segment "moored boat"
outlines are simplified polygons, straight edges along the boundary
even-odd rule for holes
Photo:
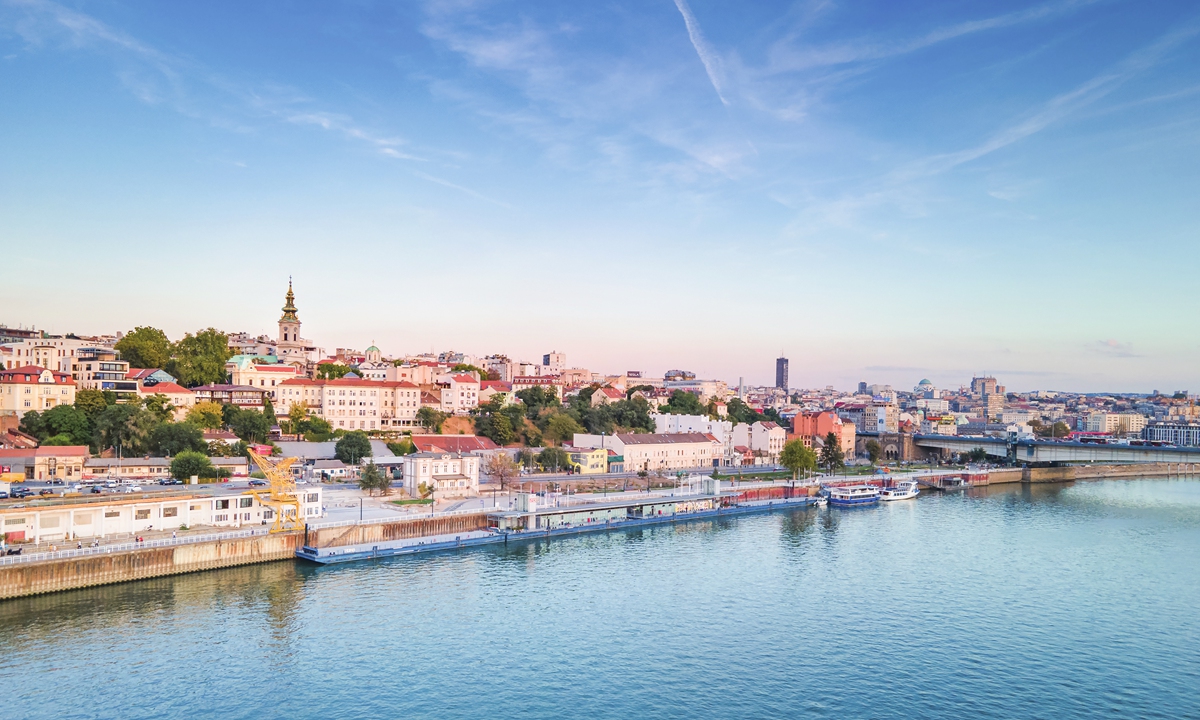
[[[828,498],[830,505],[844,507],[878,503],[880,492],[878,488],[870,485],[857,485],[845,487],[834,487],[828,489]]]
[[[892,501],[910,499],[917,497],[919,493],[919,486],[917,481],[913,480],[899,481],[894,487],[884,488],[880,491],[880,500],[887,501]]]

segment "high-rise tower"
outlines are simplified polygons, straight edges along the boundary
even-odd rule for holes
[[[776,387],[786,391],[789,386],[789,360],[785,357],[779,357],[776,361],[776,379],[775,383]]]

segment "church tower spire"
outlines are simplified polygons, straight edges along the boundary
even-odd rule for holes
[[[278,346],[277,355],[284,356],[298,354],[300,345],[300,322],[297,315],[297,309],[294,303],[294,295],[291,278],[289,276],[289,285],[282,317],[279,321],[279,333],[277,345]]]
[[[289,285],[286,297],[286,301],[285,305],[282,309],[284,313],[280,321],[281,323],[286,322],[298,323],[297,310],[294,304],[294,295],[292,287],[292,281],[289,276]]]

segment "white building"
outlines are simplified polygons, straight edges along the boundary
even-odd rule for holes
[[[787,431],[776,423],[768,421],[759,421],[752,424],[741,423],[733,427],[732,433],[734,446],[744,446],[769,463],[776,463],[787,439]]]
[[[416,426],[416,415],[420,405],[421,390],[417,385],[406,382],[385,382],[352,378],[342,378],[331,380],[311,380],[304,377],[284,381],[277,390],[276,415],[285,416],[293,404],[304,402],[310,414],[325,420],[335,429],[358,430],[386,430],[411,429]]]
[[[479,495],[479,474],[481,458],[477,455],[465,453],[429,452],[418,452],[404,456],[402,481],[405,491],[412,497],[421,497],[421,485],[433,488],[435,500],[461,497],[475,497]]]
[[[722,459],[722,446],[715,436],[704,433],[664,433],[660,434],[618,434],[610,436],[574,434],[573,446],[579,448],[606,448],[623,457],[626,472],[683,470],[702,467],[709,468]]]
[[[1086,431],[1125,435],[1140,434],[1147,424],[1146,417],[1136,413],[1123,413],[1093,412],[1088,415],[1086,421]]]
[[[447,376],[443,382],[447,385],[442,392],[442,403],[443,411],[455,414],[465,414],[479,405],[480,380],[472,374],[459,373]]]
[[[651,414],[651,418],[655,421],[656,432],[661,434],[670,433],[698,433],[709,434],[716,438],[721,445],[722,450],[720,464],[724,466],[732,463],[734,455],[734,424],[730,421],[713,420],[707,416],[695,415],[660,414]]]
[[[155,530],[169,530],[187,527],[210,526],[222,528],[271,525],[274,518],[274,509],[261,505],[254,495],[194,496],[186,495],[149,499],[116,499],[85,503],[34,508],[11,508],[0,510],[0,520],[10,542],[19,541],[62,543],[78,540],[128,535]],[[320,517],[322,489],[315,487],[298,490],[296,494],[301,504],[302,520]]]

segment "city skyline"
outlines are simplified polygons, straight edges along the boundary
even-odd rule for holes
[[[588,368],[661,370],[683,365],[703,376],[770,385],[776,352],[789,357],[792,387],[852,387],[860,380],[908,386],[924,376],[950,387],[986,371],[1016,390],[1163,392],[1200,386],[1196,340],[1181,331],[1200,303],[1174,269],[1196,266],[1197,15],[1173,3],[1030,2],[980,8],[938,3],[912,13],[878,5],[790,4],[739,9],[679,0],[650,5],[565,8],[497,3],[329,6],[307,12],[219,3],[173,10],[140,3],[0,2],[6,108],[0,128],[12,141],[0,176],[3,249],[13,268],[0,322],[61,332],[102,333],[156,325],[174,338],[210,325],[226,331],[271,332],[285,278],[294,274],[307,335],[326,347],[379,345],[396,354],[450,348],[533,358],[554,347]],[[564,329],[608,326],[605,342],[563,343]]]

